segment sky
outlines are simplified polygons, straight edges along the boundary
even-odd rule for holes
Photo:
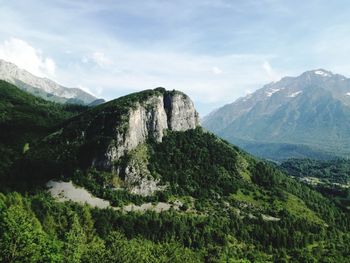
[[[202,117],[214,109],[248,94],[273,81],[277,81],[284,76],[294,76],[308,70],[321,68],[350,77],[350,3],[345,0],[330,1],[316,0],[175,0],[102,0],[98,1],[84,0],[0,0],[0,58],[12,62],[38,76],[50,78],[65,86],[81,88],[98,97],[110,100],[132,92],[159,87],[181,90],[191,97]]]

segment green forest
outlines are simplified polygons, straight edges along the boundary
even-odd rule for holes
[[[310,185],[315,189],[324,195],[332,199],[340,206],[346,209],[350,209],[350,164],[348,160],[344,159],[324,160],[326,161],[306,159],[291,159],[281,164],[281,168],[290,175]]]
[[[1,80],[0,85],[0,152],[2,160],[0,166],[0,262],[348,262],[350,255],[350,212],[335,199],[294,178],[297,174],[290,176],[278,166],[255,158],[237,147],[200,128],[184,131],[167,131],[161,143],[151,139],[123,157],[117,164],[121,172],[105,171],[87,165],[93,156],[95,147],[108,141],[109,126],[124,129],[125,115],[129,110],[149,96],[166,92],[160,89],[133,94],[93,108],[81,106],[55,104],[32,96]],[[111,206],[103,209],[70,201],[60,202],[48,193],[45,183],[51,179],[71,181],[88,190],[95,196],[110,201]],[[167,187],[150,196],[137,195],[121,187],[116,190],[115,181],[123,182],[125,178],[125,168],[131,161],[141,161],[145,164],[149,176]],[[179,200],[182,206],[159,212],[151,210],[127,212],[121,208],[129,204],[141,205],[148,202],[155,204],[161,202],[172,204]],[[67,143],[89,125],[93,131],[87,141]],[[336,177],[338,172],[330,167],[328,178]],[[347,173],[345,165],[339,168],[341,177]],[[302,175],[304,164],[297,164]]]

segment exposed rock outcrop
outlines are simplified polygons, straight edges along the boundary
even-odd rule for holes
[[[167,131],[183,131],[196,128],[199,124],[199,117],[190,98],[186,95],[177,91],[167,91],[162,88],[154,89],[128,95],[95,107],[70,120],[59,130],[51,134],[44,139],[46,145],[50,145],[48,149],[41,151],[50,161],[54,160],[57,164],[59,174],[74,173],[68,167],[78,167],[83,170],[93,169],[110,172],[123,181],[123,185],[129,192],[145,196],[150,195],[157,191],[165,189],[166,185],[161,185],[158,175],[152,175],[148,169],[148,161],[149,157],[148,146],[149,141],[161,142]],[[48,152],[52,156],[47,156]]]
[[[165,130],[183,131],[196,128],[199,124],[199,117],[190,98],[184,94],[176,91],[170,92],[166,90],[161,93],[156,93],[143,101],[136,102],[133,108],[128,113],[127,121],[125,125],[125,129],[116,132],[113,139],[109,144],[103,156],[99,156],[93,160],[93,164],[95,167],[106,170],[113,170],[113,164],[126,154],[150,138],[160,142],[164,135]]]
[[[167,122],[168,124],[168,129],[176,131],[181,131],[189,129],[193,129],[195,127],[199,125],[199,121],[197,112],[195,111],[194,106],[191,100],[184,94],[177,93],[172,95],[168,94],[164,97],[164,106],[167,112],[168,118]]]
[[[152,195],[154,192],[163,190],[167,187],[164,185],[160,185],[160,179],[154,179],[151,175],[146,166],[144,169],[140,169],[139,165],[132,160],[126,167],[124,172],[125,174],[124,183],[126,187],[131,193],[146,196]]]
[[[131,151],[128,155],[128,159],[127,163],[125,167],[120,167],[120,169],[125,169],[123,170],[124,176],[124,185],[131,193],[146,196],[152,195],[155,191],[161,191],[165,189],[167,185],[161,185],[160,179],[152,175],[148,168],[149,160],[149,148],[147,144],[140,144],[136,149]]]

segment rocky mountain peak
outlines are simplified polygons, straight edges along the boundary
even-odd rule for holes
[[[62,103],[69,103],[88,104],[93,102],[97,100],[97,98],[90,94],[80,89],[76,88],[68,88],[58,84],[52,80],[35,76],[27,71],[18,67],[14,64],[10,62],[0,59],[0,79],[7,81],[21,89],[36,96],[42,97],[43,99],[57,102]]]
[[[68,167],[78,167],[82,170],[96,169],[98,171],[104,171],[111,172],[123,180],[123,185],[133,193],[144,195],[149,195],[157,190],[164,189],[158,183],[158,181],[151,176],[147,166],[148,156],[147,150],[149,145],[161,143],[168,131],[184,131],[196,128],[199,124],[199,117],[193,103],[189,97],[180,91],[168,91],[163,88],[158,88],[153,90],[148,90],[131,94],[97,106],[67,121],[60,129],[44,138],[42,142],[43,148],[38,147],[32,155],[40,155],[44,153],[45,157],[57,163],[59,168],[57,173],[68,174],[74,172]]]
[[[244,146],[242,140],[249,143],[264,144],[281,144],[306,145],[320,152],[321,147],[323,152],[342,152],[348,154],[350,147],[348,147],[350,106],[350,79],[323,69],[316,69],[305,72],[298,76],[292,77],[284,77],[280,81],[268,84],[249,95],[223,107],[206,117],[203,121],[203,126],[209,130],[225,138],[234,143]],[[291,157],[298,156],[291,152]],[[266,148],[267,153],[271,150]]]
[[[318,69],[310,71],[310,73],[318,76],[325,77],[332,77],[333,75],[333,73],[329,71],[322,69]]]
[[[57,132],[49,136],[48,139],[58,141],[65,144],[64,148],[68,144],[75,148],[84,149],[84,152],[81,157],[86,166],[92,166],[102,170],[114,170],[117,161],[141,144],[145,143],[150,139],[159,142],[161,142],[166,130],[179,131],[183,131],[196,128],[199,124],[199,117],[192,101],[187,95],[178,91],[168,91],[163,88],[158,88],[153,90],[148,90],[128,95],[98,106],[73,119]]]
[[[108,146],[102,160],[98,158],[93,163],[104,169],[110,169],[112,164],[121,157],[149,139],[151,138],[159,142],[162,141],[165,130],[182,131],[196,128],[199,124],[199,119],[198,114],[194,107],[193,103],[187,95],[177,91],[168,91],[159,88],[154,90],[152,95],[145,99],[141,100],[135,102],[133,107],[128,111],[123,131],[115,133],[112,143]],[[117,129],[119,124],[116,125]]]

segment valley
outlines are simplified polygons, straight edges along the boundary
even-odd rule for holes
[[[350,22],[350,5],[347,1],[259,0],[234,1],[230,0],[122,1],[12,0],[1,1],[0,10],[0,263],[350,263]]]

